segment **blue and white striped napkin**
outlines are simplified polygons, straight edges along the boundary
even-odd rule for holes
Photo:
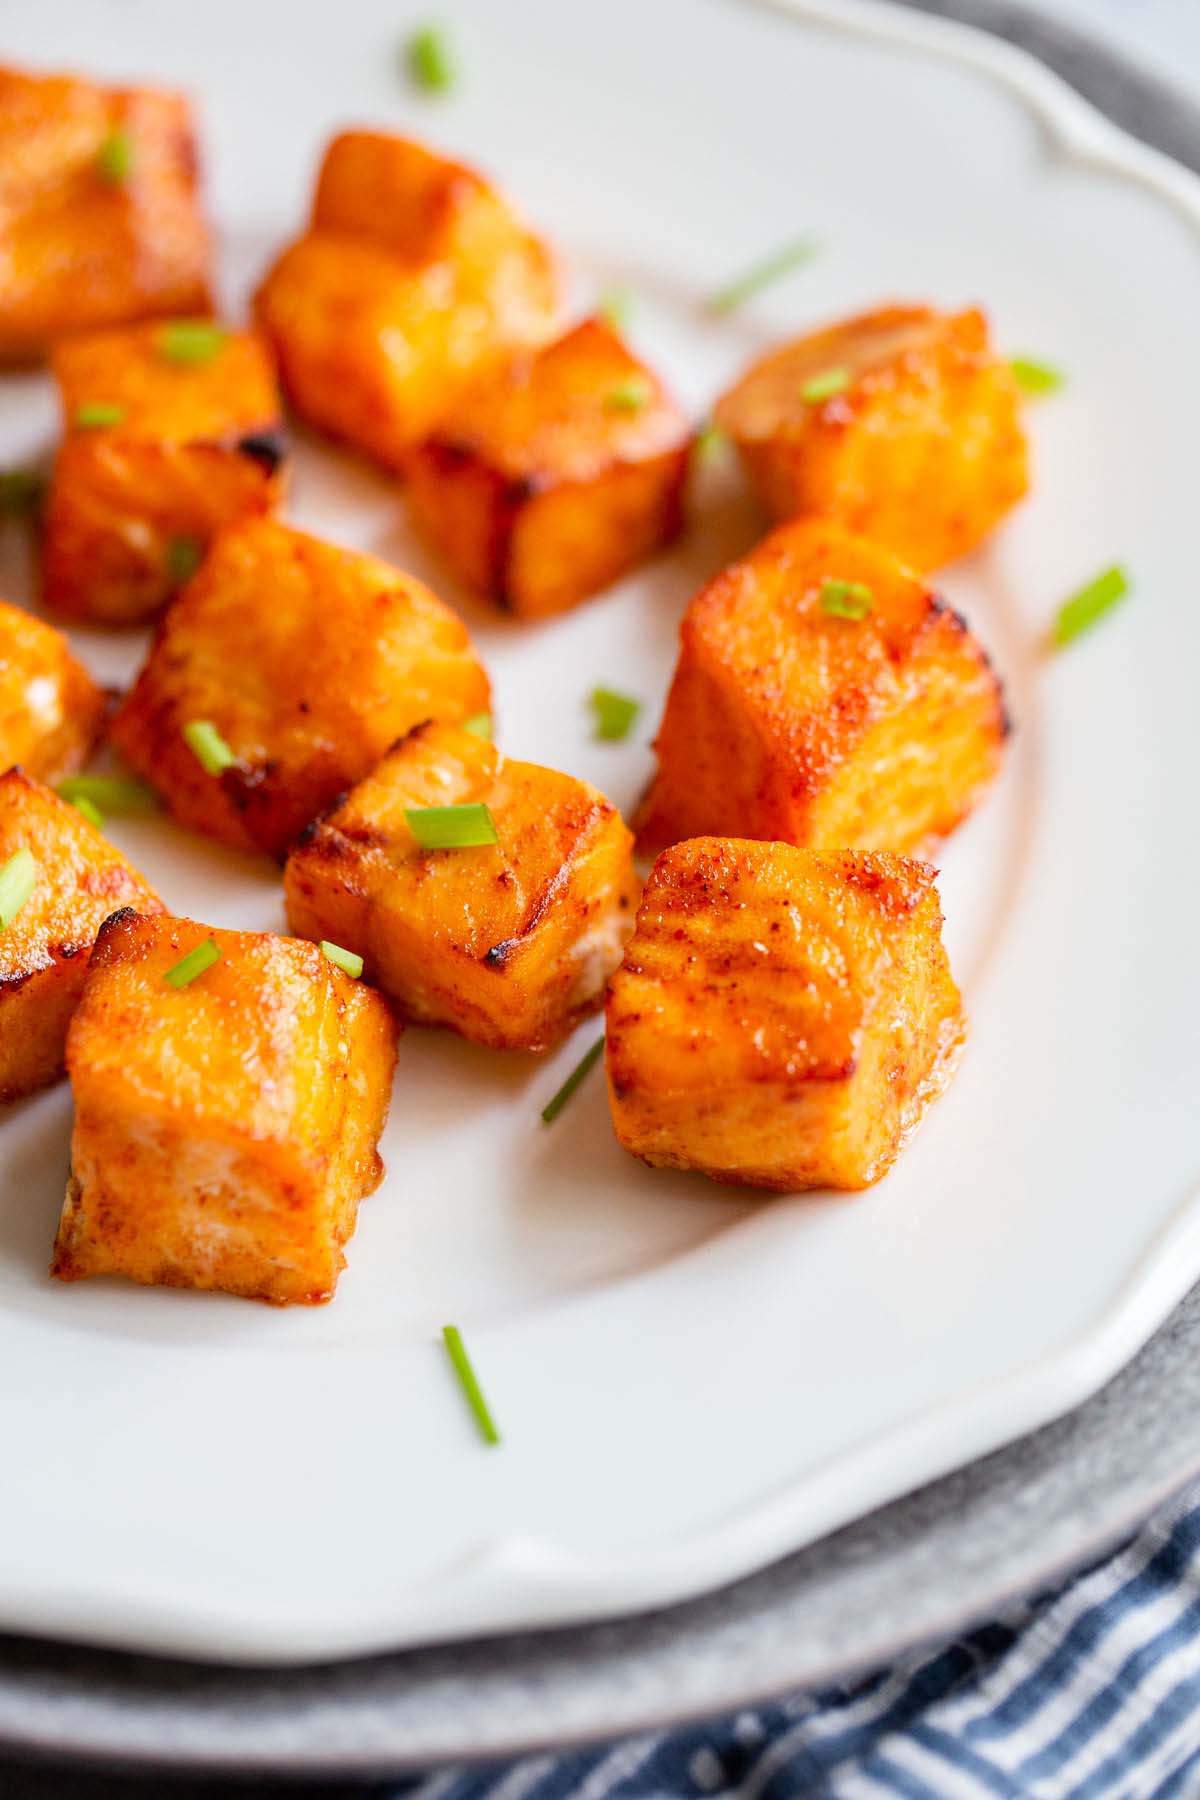
[[[448,1771],[378,1793],[377,1800],[696,1800],[1170,1800],[1200,1796],[1200,1492],[1194,1489],[1150,1521],[1127,1547],[1056,1592],[1012,1609],[1004,1618],[938,1650],[909,1657],[895,1667],[845,1687],[768,1704],[713,1723],[630,1740],[608,1750],[528,1758],[500,1770]]]

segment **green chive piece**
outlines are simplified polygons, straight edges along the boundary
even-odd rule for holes
[[[824,371],[807,381],[801,389],[801,396],[806,404],[817,404],[845,391],[850,386],[852,378],[851,371],[842,365]]]
[[[1010,367],[1018,384],[1027,394],[1038,395],[1054,392],[1064,385],[1065,377],[1062,371],[1054,366],[1029,357],[1017,356],[1010,359]]]
[[[405,809],[405,820],[419,846],[424,849],[448,849],[478,847],[495,844],[500,840],[490,809],[483,802],[457,805]]]
[[[319,947],[325,957],[352,978],[357,979],[361,976],[364,964],[363,957],[327,940],[321,940]]]
[[[610,389],[605,396],[605,404],[609,410],[630,413],[640,412],[648,403],[652,395],[652,386],[645,376],[633,376]]]
[[[76,805],[85,800],[95,807],[116,815],[149,813],[158,810],[158,797],[150,786],[133,778],[82,774],[63,778],[56,790],[61,798]]]
[[[542,1110],[541,1117],[544,1124],[550,1124],[557,1118],[602,1054],[605,1040],[602,1036],[589,1049],[552,1098]]]
[[[712,459],[727,443],[726,435],[714,420],[708,418],[698,427],[693,442],[693,454],[699,459],[707,461]]]
[[[494,725],[492,713],[488,712],[481,712],[463,721],[462,729],[472,734],[485,739],[492,739]]]
[[[95,163],[96,169],[103,180],[115,186],[123,184],[131,174],[134,162],[134,143],[128,132],[119,128],[113,128],[108,132],[97,151]]]
[[[207,720],[195,720],[187,723],[182,729],[183,738],[209,775],[217,776],[237,762],[237,758],[214,724]]]
[[[841,580],[826,580],[820,589],[819,600],[822,609],[828,616],[857,621],[862,620],[872,612],[874,603],[873,590],[866,584]]]
[[[105,822],[104,815],[94,801],[82,794],[75,797],[71,804],[96,830],[103,830]]]
[[[26,516],[36,512],[41,502],[44,490],[44,483],[36,470],[21,468],[0,471],[0,518]]]
[[[819,246],[811,236],[794,240],[746,271],[743,275],[711,295],[706,303],[709,313],[723,315],[732,312],[763,289],[809,262],[818,252]]]
[[[97,402],[83,404],[77,409],[74,418],[74,425],[80,429],[97,429],[119,425],[125,417],[125,409],[117,404]]]
[[[173,581],[182,586],[187,583],[196,572],[203,558],[203,545],[196,539],[189,537],[174,537],[168,543],[166,556],[167,570]]]
[[[220,959],[220,950],[213,938],[209,937],[181,958],[178,962],[165,972],[163,978],[166,983],[178,989],[190,984]]]
[[[600,296],[596,309],[600,317],[616,331],[624,330],[628,326],[632,311],[632,298],[626,290],[613,289],[607,291]]]
[[[457,1326],[447,1325],[442,1328],[444,1344],[469,1406],[484,1440],[489,1445],[500,1444],[500,1436],[462,1340],[461,1334]]]
[[[15,852],[0,869],[0,932],[6,929],[32,896],[38,865],[28,848],[23,847]]]
[[[449,39],[444,30],[431,26],[417,30],[408,41],[406,57],[409,74],[415,85],[427,93],[440,94],[449,92],[456,83],[457,73]]]
[[[212,361],[220,352],[225,344],[227,333],[223,327],[210,321],[178,319],[169,322],[158,331],[156,342],[159,353],[166,361],[182,365],[201,365]]]
[[[596,738],[606,741],[619,741],[625,738],[642,710],[642,702],[611,689],[597,686],[589,694],[589,703],[593,711]]]
[[[1131,583],[1126,570],[1121,565],[1113,565],[1101,573],[1067,599],[1060,608],[1056,617],[1052,635],[1054,645],[1059,648],[1067,646],[1093,626],[1130,593]]]

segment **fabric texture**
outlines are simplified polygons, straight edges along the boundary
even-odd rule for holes
[[[535,1757],[495,1770],[444,1772],[425,1780],[379,1790],[379,1800],[653,1800],[654,1796],[749,1800],[1164,1800],[1200,1794],[1200,1490],[1193,1490],[1152,1519],[1130,1544],[1059,1591],[1013,1608],[1004,1618],[933,1652],[913,1655],[884,1673],[833,1690],[748,1709],[724,1720],[560,1758]]]

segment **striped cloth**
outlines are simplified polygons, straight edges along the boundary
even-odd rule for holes
[[[741,1800],[1173,1800],[1200,1795],[1200,1491],[1192,1490],[1149,1522],[1131,1544],[1061,1589],[1011,1610],[1004,1618],[938,1650],[911,1656],[892,1669],[846,1686],[771,1703],[723,1720],[561,1757],[531,1757],[501,1770],[452,1771],[378,1791],[378,1800],[653,1800],[653,1796]]]

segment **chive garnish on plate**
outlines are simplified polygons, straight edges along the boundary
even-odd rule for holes
[[[177,989],[190,984],[218,961],[221,953],[214,939],[210,937],[185,955],[164,974],[163,978],[166,983]]]
[[[541,1117],[544,1124],[550,1124],[557,1118],[589,1073],[603,1052],[605,1040],[602,1036],[589,1049],[542,1111]]]
[[[416,31],[409,40],[406,49],[406,60],[409,73],[414,83],[426,93],[441,94],[450,91],[456,83],[456,69],[448,37],[444,29],[428,26]]]
[[[320,950],[328,960],[356,980],[361,976],[364,964],[362,956],[327,940],[321,940],[319,946]]]
[[[465,1397],[485,1442],[491,1445],[500,1444],[500,1436],[464,1345],[459,1329],[453,1325],[445,1325],[443,1329],[443,1341]]]
[[[79,794],[70,803],[96,830],[103,830],[105,822],[104,816],[98,805],[85,794]]]
[[[61,798],[77,806],[84,799],[94,807],[116,815],[154,812],[158,807],[158,797],[150,786],[133,778],[86,774],[67,776],[57,786],[56,791]]]
[[[202,365],[215,359],[225,344],[227,333],[223,327],[211,321],[178,319],[170,321],[161,327],[156,338],[156,345],[160,355],[167,361],[182,365]]]
[[[455,805],[405,809],[406,823],[420,847],[424,849],[452,849],[488,846],[500,841],[490,809],[481,802]]]
[[[1063,386],[1065,379],[1063,372],[1054,366],[1030,357],[1016,356],[1010,359],[1010,368],[1020,387],[1028,394],[1037,395],[1054,392]]]
[[[192,720],[183,727],[182,736],[208,775],[217,776],[236,763],[237,757],[213,723],[208,720]]]
[[[7,928],[31,897],[36,879],[37,865],[29,848],[21,847],[0,867],[0,932]]]
[[[843,366],[836,366],[821,372],[804,383],[801,390],[801,397],[806,404],[818,404],[843,392],[849,387],[852,379],[851,371]]]
[[[841,580],[831,579],[823,582],[819,595],[820,604],[823,612],[832,617],[858,621],[868,616],[873,609],[874,601],[873,591],[867,584]]]
[[[124,418],[126,409],[116,404],[100,402],[84,403],[77,409],[74,416],[74,423],[77,428],[87,430],[104,428],[118,425]]]
[[[728,314],[768,286],[809,262],[817,254],[818,246],[811,236],[794,240],[749,269],[741,276],[715,292],[708,298],[707,311],[719,315]]]
[[[620,741],[626,737],[641,711],[642,702],[603,686],[597,686],[589,694],[589,704],[593,713],[596,738],[605,741]]]
[[[632,301],[628,291],[621,289],[609,289],[599,297],[596,309],[599,315],[616,331],[624,330],[628,326],[632,309]]]
[[[707,419],[698,426],[693,441],[693,455],[698,459],[707,461],[723,448],[727,441],[725,434],[715,420]]]
[[[489,712],[480,712],[463,721],[462,729],[481,738],[490,740],[493,735],[493,715]]]
[[[1052,633],[1054,647],[1061,648],[1067,646],[1090,629],[1127,596],[1132,585],[1123,566],[1113,564],[1068,598],[1058,610]]]
[[[115,186],[122,185],[128,178],[132,171],[134,160],[134,143],[128,132],[119,128],[112,128],[102,141],[96,154],[95,165],[97,172],[104,181]]]

